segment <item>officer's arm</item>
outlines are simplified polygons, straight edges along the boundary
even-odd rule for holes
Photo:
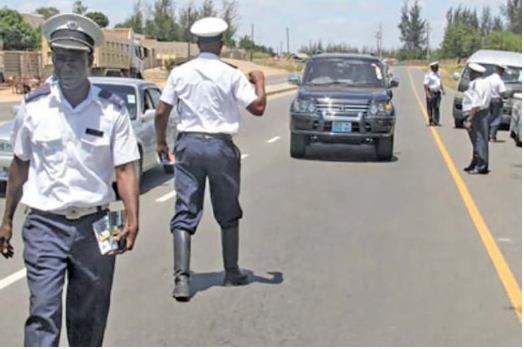
[[[0,231],[0,252],[7,258],[13,257],[13,250],[9,242],[12,235],[12,225],[13,219],[17,206],[21,199],[23,191],[23,186],[27,180],[29,168],[29,162],[22,161],[15,154],[9,170],[9,175],[6,193],[6,198],[4,215],[2,225]]]
[[[255,71],[248,74],[251,82],[255,84],[255,92],[258,98],[250,104],[246,109],[252,114],[256,116],[262,116],[264,113],[266,108],[267,100],[265,88],[265,78],[262,72]]]
[[[116,167],[115,169],[118,192],[124,204],[127,223],[121,235],[126,237],[126,250],[132,250],[138,231],[139,221],[138,223],[139,205],[139,186],[134,163],[130,162]]]
[[[431,98],[429,87],[427,84],[424,84],[424,89],[426,94],[426,98],[429,99]]]
[[[166,137],[166,130],[168,125],[169,117],[171,113],[173,106],[167,103],[166,103],[161,100],[156,110],[155,121],[155,125],[157,141],[157,153],[163,153],[168,155],[169,151],[167,146]]]

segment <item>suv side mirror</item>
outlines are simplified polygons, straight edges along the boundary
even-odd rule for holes
[[[399,79],[397,78],[392,78],[391,80],[390,78],[389,84],[389,88],[395,88],[399,86]]]
[[[156,112],[156,110],[154,109],[148,109],[143,115],[141,121],[144,123],[149,121],[154,120]]]
[[[17,116],[18,112],[19,112],[20,106],[18,105],[14,106],[12,106],[11,111],[11,113],[15,116]]]
[[[460,74],[458,72],[454,72],[452,76],[455,81],[459,81],[460,79]]]
[[[300,77],[296,74],[290,74],[288,78],[288,82],[293,85],[297,85],[297,86],[301,84],[301,82]]]

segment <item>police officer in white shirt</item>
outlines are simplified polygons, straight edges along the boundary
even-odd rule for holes
[[[473,148],[473,157],[469,166],[463,169],[470,174],[489,174],[489,146],[488,142],[489,130],[489,125],[491,94],[491,84],[481,77],[486,72],[486,68],[476,63],[469,64],[470,78],[470,82],[468,90],[464,92],[463,105],[463,112],[466,117],[465,127],[468,132]]]
[[[439,62],[438,61],[430,63],[430,72],[427,73],[424,78],[424,87],[426,95],[428,118],[429,116],[429,126],[435,126],[439,125],[440,119],[440,105],[442,97],[446,93],[442,82],[442,78],[439,72]]]
[[[198,37],[198,45],[201,53],[197,58],[174,69],[171,73],[157,109],[156,119],[157,141],[157,151],[165,156],[169,153],[166,143],[166,128],[170,112],[175,105],[179,110],[178,139],[175,148],[175,187],[177,194],[174,216],[169,227],[173,235],[174,247],[175,287],[172,296],[180,301],[187,301],[190,297],[189,283],[190,265],[190,238],[196,231],[203,213],[203,203],[206,179],[209,181],[214,214],[221,228],[223,260],[225,271],[224,285],[241,285],[247,283],[247,276],[240,271],[238,264],[239,234],[239,221],[242,217],[242,211],[239,203],[241,154],[233,142],[232,136],[238,132],[240,120],[239,106],[246,109],[255,116],[262,116],[266,106],[265,79],[261,71],[250,72],[249,77],[255,88],[239,70],[220,60],[219,56],[223,45],[222,35],[228,28],[226,22],[217,18],[206,18],[195,22],[190,31]]]
[[[14,157],[10,168],[3,221],[0,231],[0,251],[7,258],[13,257],[13,248],[10,243],[13,217],[19,201],[31,208],[22,229],[24,244],[24,257],[30,294],[30,313],[25,325],[25,346],[58,346],[62,322],[62,292],[67,276],[66,312],[68,341],[70,346],[102,346],[110,300],[116,254],[132,249],[138,230],[138,184],[134,163],[139,157],[136,141],[124,101],[112,93],[92,85],[88,80],[89,70],[93,62],[93,50],[104,42],[103,33],[96,23],[85,17],[73,14],[61,14],[51,18],[43,24],[42,30],[52,50],[55,80],[27,95],[21,105],[13,132]],[[122,249],[111,255],[102,255],[91,224],[107,214],[108,204],[115,199],[112,183],[115,172],[119,194],[124,202],[127,222],[118,236]]]
[[[503,103],[502,99],[503,95],[507,90],[502,78],[507,67],[500,65],[496,65],[494,73],[485,79],[490,83],[491,87],[491,95],[490,114],[489,127],[490,125],[489,139],[494,142],[498,141],[497,140],[497,133],[501,122]]]

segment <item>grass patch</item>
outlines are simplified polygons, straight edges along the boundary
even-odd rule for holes
[[[288,73],[301,72],[304,67],[304,63],[299,63],[292,60],[285,60],[275,61],[270,58],[253,58],[253,62],[257,64],[273,68],[286,70]]]

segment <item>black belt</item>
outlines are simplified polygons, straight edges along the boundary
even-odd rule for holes
[[[193,132],[179,132],[179,137],[188,137],[206,139],[210,139],[215,138],[222,139],[230,141],[232,141],[232,135],[228,134],[220,133],[213,133]]]

